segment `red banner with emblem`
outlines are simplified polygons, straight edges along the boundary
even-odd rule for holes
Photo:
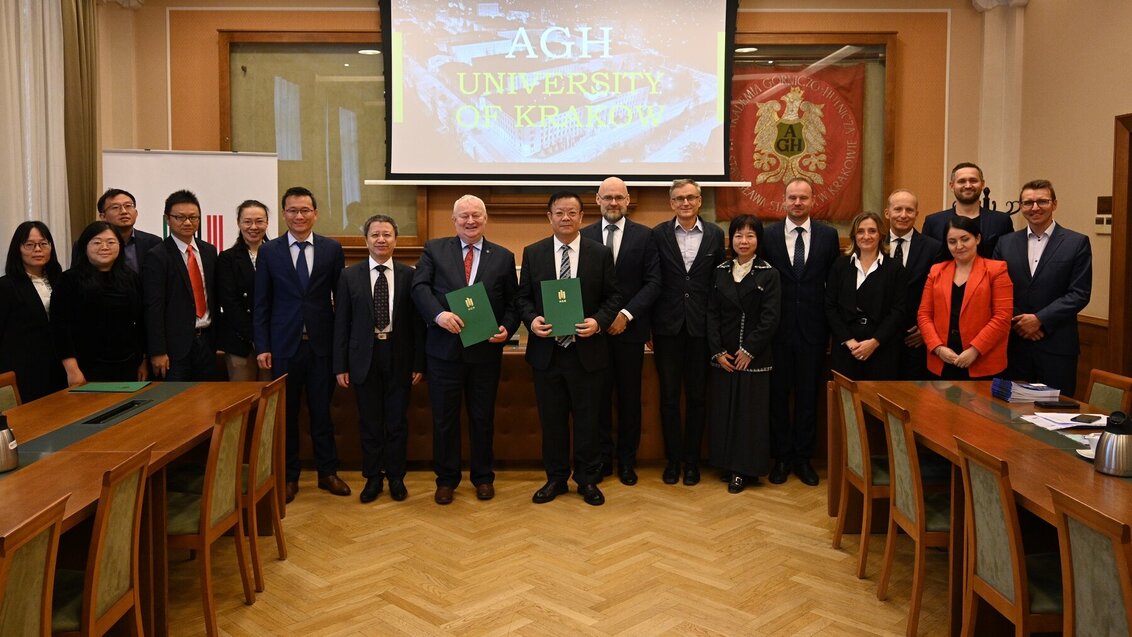
[[[741,214],[755,214],[764,219],[784,218],[784,184],[797,176],[807,178],[814,184],[814,207],[812,216],[819,219],[848,220],[861,210],[861,130],[865,73],[863,65],[789,69],[737,64],[734,68],[731,109],[730,152],[730,176],[732,180],[752,182],[747,188],[722,188],[717,190],[716,205],[718,219],[730,219]]]

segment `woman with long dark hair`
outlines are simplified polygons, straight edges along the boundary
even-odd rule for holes
[[[224,352],[229,380],[238,381],[270,380],[271,371],[259,369],[253,344],[252,318],[254,294],[255,266],[259,248],[266,238],[269,214],[266,205],[256,200],[246,200],[239,205],[236,212],[239,233],[232,247],[221,252],[218,258],[216,270],[216,289],[221,312],[217,333],[217,347]]]
[[[40,221],[25,221],[17,226],[10,243],[5,269],[5,276],[0,277],[0,371],[14,371],[17,376],[17,384],[22,401],[31,401],[65,387],[65,377],[52,341],[49,316],[54,287],[62,271],[57,256],[53,239],[48,227]]]
[[[148,376],[142,321],[143,306],[138,276],[124,264],[121,235],[114,227],[104,221],[96,221],[86,227],[77,240],[73,266],[60,276],[51,307],[51,321],[56,349],[66,371],[68,387],[91,381],[122,381],[145,380]]]

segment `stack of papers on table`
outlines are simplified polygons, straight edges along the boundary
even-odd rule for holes
[[[1022,416],[1022,419],[1042,428],[1053,431],[1078,427],[1087,428],[1103,428],[1106,424],[1106,417],[1101,414],[1050,413],[1038,413],[1038,414]],[[1096,420],[1090,419],[1090,422],[1083,422],[1073,419],[1082,416],[1096,416]]]
[[[1027,383],[1015,382],[995,377],[992,381],[992,395],[1003,400],[1014,403],[1032,402],[1050,400],[1059,400],[1060,390],[1041,383]]]

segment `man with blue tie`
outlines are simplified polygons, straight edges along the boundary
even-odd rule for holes
[[[433,424],[433,461],[436,478],[435,503],[442,505],[450,504],[461,478],[460,403],[466,403],[471,451],[470,478],[480,501],[494,498],[493,441],[495,403],[501,371],[503,346],[518,327],[515,301],[517,282],[514,255],[507,249],[484,238],[488,217],[485,204],[479,197],[467,194],[455,201],[452,215],[456,236],[428,240],[417,263],[412,290],[413,299],[421,316],[428,325],[425,343]],[[482,283],[498,324],[498,332],[486,341],[464,347],[459,337],[464,322],[448,307],[446,294],[476,283]]]
[[[330,399],[333,388],[332,357],[334,314],[332,297],[344,266],[344,253],[339,242],[312,232],[318,217],[317,203],[311,191],[302,187],[291,187],[282,196],[282,207],[288,233],[262,245],[257,258],[254,313],[254,341],[259,367],[271,370],[275,379],[287,373],[286,410],[286,499],[289,503],[297,495],[300,471],[299,444],[299,409],[302,391],[306,390],[312,443],[318,475],[318,487],[339,496],[349,496],[350,487],[337,476],[337,456],[330,415]]]
[[[1092,278],[1091,247],[1088,237],[1056,223],[1053,217],[1058,205],[1052,183],[1045,179],[1030,181],[1023,186],[1020,194],[1021,210],[1027,221],[1027,228],[1003,236],[996,247],[993,258],[1006,261],[1014,292],[1014,312],[1008,348],[1008,375],[1011,379],[1045,383],[1060,390],[1065,397],[1075,394],[1079,343],[1077,315],[1090,301]]]

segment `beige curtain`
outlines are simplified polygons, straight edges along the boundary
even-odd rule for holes
[[[95,0],[59,0],[61,5],[63,28],[63,63],[65,83],[64,102],[65,136],[70,228],[74,237],[94,218],[94,210],[97,197],[97,84],[98,44]]]

